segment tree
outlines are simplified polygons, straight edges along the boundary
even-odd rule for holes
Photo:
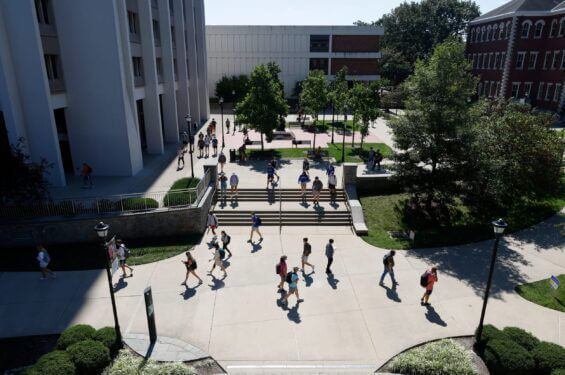
[[[360,146],[362,149],[365,136],[367,136],[369,132],[369,124],[377,119],[380,114],[380,91],[381,87],[379,82],[374,81],[368,84],[356,82],[351,90],[352,108],[355,112],[356,118],[360,120],[361,124],[360,132],[362,137]]]
[[[414,75],[407,80],[408,97],[406,103],[406,115],[391,120],[394,142],[399,151],[395,156],[397,177],[412,196],[411,207],[435,220],[448,219],[456,195],[460,193],[460,182],[468,171],[468,160],[471,141],[471,120],[469,99],[473,93],[477,83],[470,70],[470,66],[465,56],[465,45],[456,39],[450,39],[436,47],[428,62],[417,61]]]
[[[215,94],[217,98],[223,97],[226,102],[231,102],[233,103],[242,100],[246,95],[249,90],[249,77],[243,74],[238,76],[234,75],[230,77],[224,76],[216,83]],[[233,92],[236,92],[234,97]]]
[[[251,74],[249,91],[245,98],[235,106],[238,114],[238,120],[249,125],[250,128],[260,132],[261,136],[261,149],[264,150],[263,134],[269,143],[272,139],[274,130],[278,126],[279,116],[282,115],[286,116],[288,112],[288,106],[282,94],[281,88],[269,71],[266,65],[261,64],[255,67]]]
[[[345,114],[346,109],[348,102],[349,89],[347,79],[346,81],[347,71],[347,67],[343,66],[334,76],[334,80],[330,82],[328,91],[328,97],[330,102],[332,106],[332,111],[336,111],[339,117],[340,112],[341,113]],[[335,122],[332,118],[332,145],[333,143],[333,135]],[[343,127],[343,133],[346,129],[345,121]]]
[[[325,106],[327,102],[327,86],[323,70],[311,70],[302,84],[302,91],[300,97],[300,102],[302,107],[306,112],[311,114],[313,119],[314,135],[313,148],[315,148],[318,116],[321,110],[325,109]]]
[[[381,97],[381,103],[382,107],[386,110],[395,109],[399,109],[397,108],[403,109],[405,105],[405,101],[408,94],[407,89],[405,84],[400,84],[392,89],[391,91],[383,93]]]
[[[381,52],[382,53],[382,57],[380,61],[380,73],[382,77],[391,81],[395,86],[405,81],[408,76],[413,72],[413,63],[407,60],[402,53],[390,48],[383,48]]]
[[[471,155],[472,171],[469,175],[466,185],[466,202],[474,215],[486,220],[502,214],[511,207],[524,206],[525,200],[532,200],[554,193],[559,189],[561,160],[564,151],[565,143],[556,132],[550,129],[555,119],[551,115],[532,111],[529,105],[521,105],[501,100],[496,102],[490,101],[482,101],[478,103],[475,110],[474,141]]]
[[[272,81],[278,86],[280,91],[280,95],[284,98],[285,97],[284,90],[284,84],[281,79],[280,81],[279,74],[281,73],[281,69],[280,68],[276,62],[269,62],[267,65],[267,70],[269,71]]]

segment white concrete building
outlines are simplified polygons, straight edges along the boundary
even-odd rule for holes
[[[208,25],[206,29],[206,34],[208,57],[208,92],[214,97],[216,82],[224,76],[249,74],[256,65],[274,61],[281,67],[281,78],[284,83],[286,97],[291,96],[296,83],[303,80],[311,69],[323,69],[330,78],[343,66],[347,64],[350,76],[347,78],[365,81],[379,79],[378,59],[382,56],[379,50],[379,40],[384,28],[377,26],[224,26]]]
[[[204,0],[1,0],[0,5],[0,137],[7,137],[11,144],[24,137],[27,151],[35,162],[43,158],[54,164],[48,178],[54,186],[66,185],[65,174],[78,174],[84,161],[93,168],[93,175],[120,176],[136,175],[143,167],[144,152],[155,154],[163,153],[165,143],[177,143],[180,131],[186,129],[185,115],[190,114],[194,122],[204,122],[209,116],[207,81]]]

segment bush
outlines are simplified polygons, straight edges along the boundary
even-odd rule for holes
[[[529,332],[517,327],[505,327],[502,331],[508,338],[520,345],[529,351],[533,350],[539,343],[540,341],[534,336]]]
[[[64,351],[58,351],[58,350],[46,354],[40,357],[38,361],[32,369],[28,374],[55,375],[74,375],[76,371],[75,366],[71,360],[70,355]]]
[[[193,368],[181,362],[170,362],[160,363],[153,361],[148,361],[144,368],[142,369],[141,374],[144,375],[196,375],[197,373]]]
[[[565,369],[556,369],[551,372],[551,375],[565,375]]]
[[[492,339],[504,339],[505,337],[504,333],[492,325],[488,324],[483,326],[483,329],[480,342],[476,342],[476,348],[479,353],[482,354],[488,342]],[[475,332],[475,340],[477,340],[478,328]]]
[[[57,341],[56,348],[60,350],[64,350],[68,347],[74,344],[84,340],[92,338],[96,331],[94,328],[89,325],[80,324],[71,327],[64,330],[60,336]]]
[[[126,349],[120,350],[119,354],[105,373],[105,375],[128,375],[132,374],[153,375],[195,375],[196,373],[193,367],[187,365],[179,362],[171,363],[158,363],[152,360],[145,362],[143,358],[134,354]]]
[[[139,210],[150,209],[154,209],[159,208],[159,203],[155,200],[151,198],[143,198],[132,197],[126,198],[121,200],[121,207],[124,211]]]
[[[115,328],[111,327],[105,327],[96,331],[93,337],[93,339],[100,342],[106,346],[110,351],[111,356],[114,357],[122,347],[121,343],[117,341],[117,337],[116,333]]]
[[[531,352],[535,361],[537,369],[537,373],[541,375],[550,375],[554,369],[565,369],[565,348],[553,343],[545,342],[541,342]]]
[[[487,344],[484,353],[484,359],[491,375],[504,375],[508,374],[519,375],[533,375],[535,367],[535,361],[531,354],[524,348],[515,342],[508,339],[502,339],[492,338]]]
[[[165,207],[183,206],[191,204],[195,202],[197,197],[197,194],[195,190],[188,191],[185,189],[195,188],[200,180],[197,178],[181,178],[173,183],[170,189],[163,199],[163,203]]]
[[[461,345],[450,339],[439,340],[405,352],[394,358],[388,370],[392,372],[407,374],[432,375],[470,375],[478,373],[473,365],[470,353]]]
[[[68,347],[67,351],[76,367],[79,374],[92,375],[99,375],[105,367],[111,362],[109,349],[100,342],[89,339],[74,344]]]

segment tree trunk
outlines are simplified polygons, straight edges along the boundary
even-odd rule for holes
[[[260,132],[261,142],[261,151],[264,152],[264,147],[263,136],[263,132]]]
[[[333,105],[332,106],[332,134],[331,143],[334,144],[334,135],[335,117],[335,109]]]
[[[314,135],[312,148],[314,151],[316,142],[317,124],[317,119],[315,119],[313,123],[313,124]]]
[[[352,142],[351,147],[354,148],[355,134],[356,115],[353,116],[352,129]]]

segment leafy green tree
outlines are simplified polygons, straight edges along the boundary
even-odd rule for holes
[[[310,113],[313,119],[314,135],[313,148],[315,148],[317,128],[318,116],[321,110],[325,109],[325,106],[327,102],[327,86],[323,70],[314,70],[309,72],[308,76],[306,78],[302,83],[302,91],[300,97],[300,101],[302,108],[304,108],[307,113]]]
[[[403,109],[405,106],[405,101],[408,95],[408,92],[405,84],[401,84],[393,88],[391,91],[383,93],[381,97],[381,105],[385,110],[396,109]]]
[[[288,106],[282,94],[281,88],[266,66],[262,64],[255,67],[251,74],[249,91],[245,98],[236,104],[236,110],[239,122],[248,124],[250,128],[260,132],[261,136],[261,147],[264,151],[264,146],[263,135],[265,135],[269,143],[272,139],[274,130],[278,126],[279,116],[288,114]]]
[[[470,67],[465,56],[465,45],[456,39],[450,39],[436,47],[428,61],[417,61],[414,75],[407,80],[408,97],[406,103],[406,115],[391,120],[394,142],[400,151],[395,155],[397,178],[412,195],[411,207],[417,211],[424,212],[431,220],[448,219],[454,200],[461,190],[460,182],[467,174],[472,132],[469,99],[473,93],[477,83],[470,71]]]
[[[348,83],[346,79],[347,73],[347,68],[348,67],[344,66],[335,74],[334,79],[330,82],[328,90],[328,99],[332,106],[332,111],[338,114],[345,114],[349,99],[349,90]],[[335,122],[332,118],[332,143],[334,143],[333,135],[334,131],[334,126]],[[344,122],[343,128],[344,133],[347,125],[346,124]]]
[[[284,93],[284,84],[278,75],[282,72],[280,68],[276,62],[270,62],[266,64],[267,68],[268,72],[269,71],[272,81],[276,84],[280,91],[280,95],[284,98],[285,94]]]
[[[381,49],[382,57],[379,64],[380,66],[380,76],[389,80],[395,85],[402,83],[413,71],[413,63],[407,60],[403,54],[391,48],[385,48]]]
[[[381,113],[380,109],[380,92],[381,86],[378,81],[374,81],[368,84],[364,83],[356,82],[351,90],[352,107],[355,113],[355,117],[360,121],[361,125],[360,134],[361,132],[361,149],[363,146],[364,138],[369,134],[369,124],[377,119]]]
[[[466,202],[475,216],[489,219],[496,215],[503,215],[505,211],[514,207],[525,205],[525,201],[532,200],[555,193],[559,189],[561,160],[564,152],[565,142],[551,127],[555,119],[551,115],[532,111],[529,105],[523,105],[501,101],[480,101],[475,108],[476,121],[473,128],[475,141],[474,141],[470,160],[473,167],[466,184]]]
[[[234,75],[230,77],[224,76],[216,83],[215,94],[217,98],[223,97],[226,102],[236,102],[242,100],[246,95],[249,90],[249,76],[241,74],[243,75]],[[235,95],[233,94],[235,91]]]

